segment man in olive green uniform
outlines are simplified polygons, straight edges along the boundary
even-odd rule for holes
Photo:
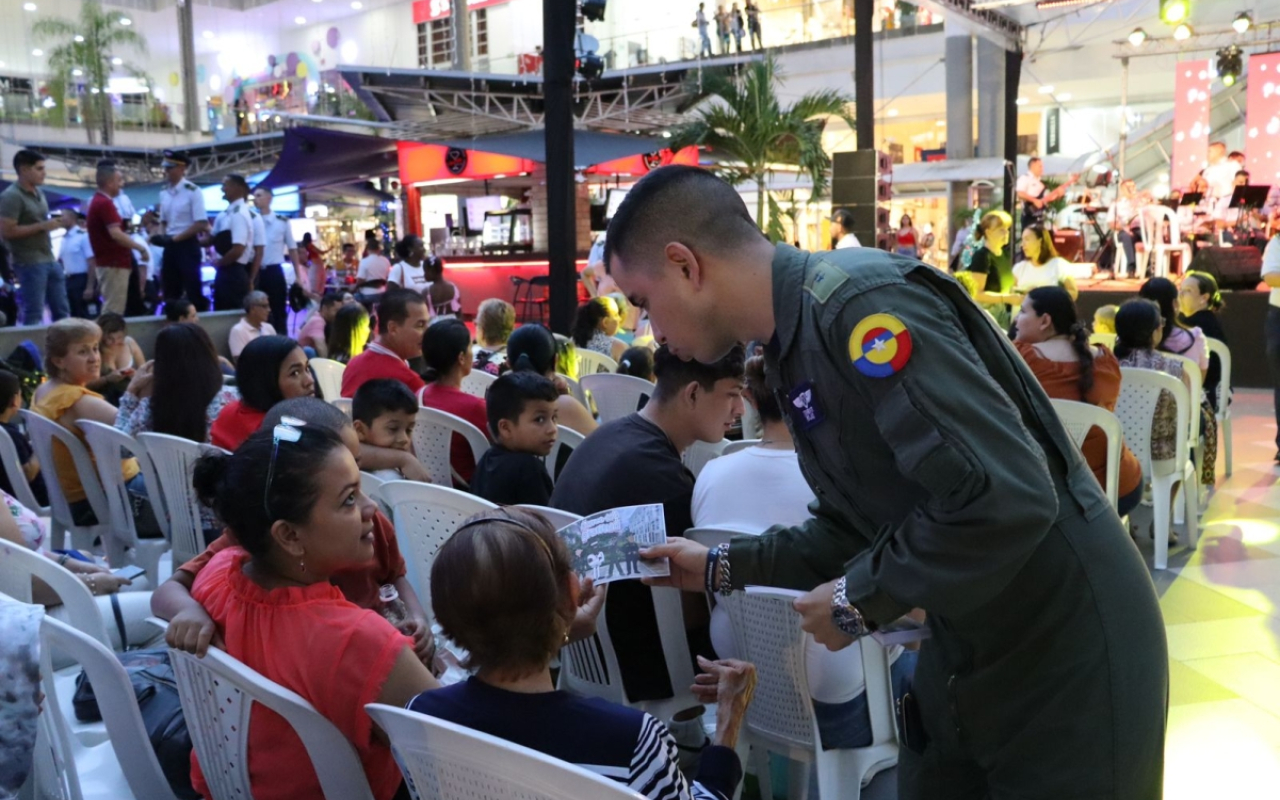
[[[649,310],[655,336],[682,357],[713,361],[737,341],[764,340],[769,383],[789,413],[802,467],[818,499],[807,524],[735,540],[713,552],[681,538],[644,554],[671,558],[670,586],[724,591],[758,583],[810,591],[796,603],[804,628],[833,650],[917,607],[926,610],[932,638],[923,644],[912,697],[919,713],[908,721],[899,770],[901,798],[1159,800],[1167,700],[1167,648],[1156,596],[1142,560],[1035,379],[1003,336],[953,280],[921,263],[867,248],[812,254],[764,240],[732,188],[698,168],[668,167],[652,172],[633,188],[610,223],[605,264],[632,301]]]

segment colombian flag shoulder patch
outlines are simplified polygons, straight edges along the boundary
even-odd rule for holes
[[[905,367],[912,353],[912,341],[910,333],[899,319],[889,314],[877,313],[864,318],[855,327],[849,339],[849,354],[855,368],[864,375],[875,378],[884,378],[895,374]]]

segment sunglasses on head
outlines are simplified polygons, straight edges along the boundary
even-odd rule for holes
[[[268,517],[272,516],[269,500],[274,474],[274,470],[281,441],[296,443],[301,439],[306,422],[291,416],[283,416],[273,430],[273,447],[263,498],[263,505]]]

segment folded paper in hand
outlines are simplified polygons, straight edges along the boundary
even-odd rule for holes
[[[611,509],[593,514],[560,529],[559,534],[568,546],[575,570],[582,578],[591,577],[597,585],[626,579],[669,576],[668,559],[640,560],[639,550],[665,543],[667,539],[663,507],[658,504]]]

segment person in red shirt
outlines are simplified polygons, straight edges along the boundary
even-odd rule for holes
[[[400,289],[384,292],[376,310],[378,339],[369,345],[365,351],[350,360],[343,374],[340,396],[350,399],[365,381],[376,378],[392,378],[402,381],[416,395],[426,384],[408,365],[408,360],[422,355],[423,336],[431,316],[422,295],[413,291]]]
[[[123,221],[115,204],[115,200],[124,186],[124,177],[113,161],[100,161],[97,167],[96,178],[98,190],[90,201],[87,213],[87,231],[97,267],[89,286],[93,286],[94,279],[103,298],[103,312],[125,313],[129,279],[133,265],[131,250],[139,252],[141,261],[146,263],[150,259],[149,249],[143,244],[133,239],[122,230]]]
[[[471,373],[473,366],[471,333],[464,323],[456,319],[444,319],[429,326],[423,338],[422,348],[427,367],[426,378],[429,382],[419,396],[422,406],[443,411],[466,420],[490,437],[485,399],[462,392],[461,380]],[[460,434],[452,436],[450,461],[457,478],[469,486],[475,470],[475,461],[471,448]]]
[[[259,428],[266,413],[278,402],[291,398],[315,396],[315,382],[304,351],[294,340],[283,336],[261,336],[247,344],[236,363],[236,380],[241,399],[226,404],[210,427],[210,440],[213,445],[228,450],[234,450]]]
[[[331,581],[335,576],[376,563],[375,504],[362,494],[359,468],[349,449],[332,429],[297,423],[285,439],[265,429],[248,438],[234,454],[209,453],[196,462],[192,483],[202,502],[212,507],[239,542],[214,556],[196,578],[191,595],[211,616],[228,654],[267,679],[299,694],[348,739],[361,763],[373,799],[390,800],[401,790],[403,779],[384,736],[378,732],[363,707],[372,701],[402,707],[417,694],[440,686],[412,650],[412,641],[380,614],[351,603]],[[324,796],[312,762],[295,729],[279,715],[255,705],[249,719],[246,768],[253,796],[259,800],[322,800]],[[210,796],[198,754],[192,754],[192,785],[202,796]]]

